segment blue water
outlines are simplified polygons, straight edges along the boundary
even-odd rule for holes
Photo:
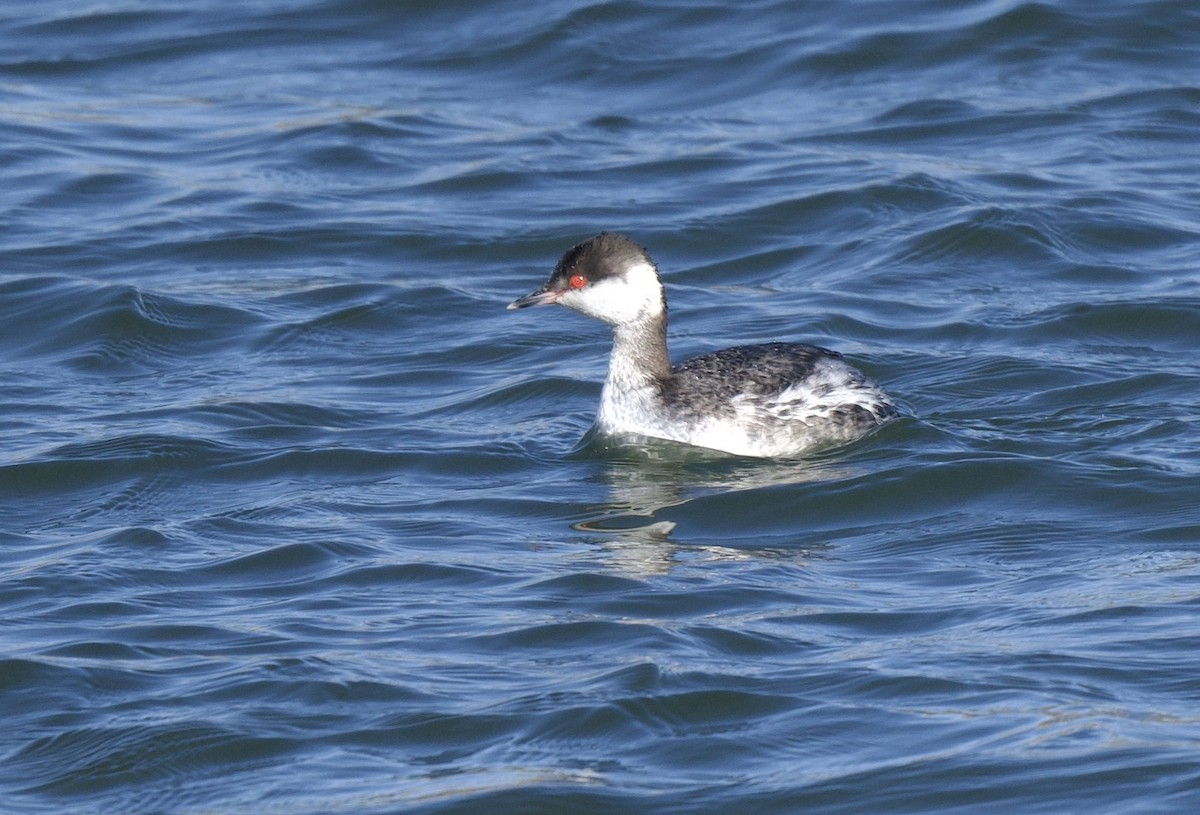
[[[0,810],[6,813],[1099,813],[1188,813],[1200,810],[1200,15],[1195,2],[573,2],[11,0],[0,7],[0,768]],[[603,228],[623,231],[651,250],[668,284],[675,358],[749,341],[810,341],[840,350],[905,405],[905,417],[855,445],[797,462],[749,461],[661,445],[613,446],[588,434],[606,365],[607,329],[563,310],[504,311],[505,304],[541,283],[563,249]]]

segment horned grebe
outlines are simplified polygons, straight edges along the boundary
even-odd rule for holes
[[[508,310],[555,303],[612,325],[613,346],[596,422],[599,432],[615,436],[637,435],[670,440],[744,456],[787,457],[855,440],[897,414],[893,401],[875,384],[847,363],[838,353],[809,344],[780,343],[734,347],[671,365],[666,345],[667,307],[657,268],[645,250],[620,234],[604,232],[567,250],[543,287],[509,304]]]

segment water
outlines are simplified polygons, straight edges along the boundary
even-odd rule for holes
[[[1190,2],[582,3],[24,1],[0,9],[0,711],[0,799],[6,813],[798,813],[1185,813],[1200,807],[1200,141],[1200,14]],[[799,462],[747,461],[662,446],[617,449],[587,436],[608,353],[604,327],[563,311],[504,312],[505,303],[539,285],[565,247],[603,228],[623,230],[650,249],[667,278],[676,358],[744,341],[814,341],[842,351],[906,405],[906,417],[856,445]]]

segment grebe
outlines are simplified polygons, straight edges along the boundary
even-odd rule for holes
[[[543,287],[509,304],[508,310],[555,303],[611,325],[613,333],[612,352],[596,420],[597,431],[610,436],[639,436],[666,439],[743,456],[790,457],[857,439],[898,414],[894,402],[876,385],[835,352],[808,344],[778,343],[733,347],[671,365],[666,344],[667,307],[658,269],[645,250],[621,234],[603,232],[567,250]]]

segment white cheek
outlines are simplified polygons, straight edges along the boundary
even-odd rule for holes
[[[600,280],[580,290],[568,292],[559,299],[560,304],[584,314],[611,324],[621,324],[634,322],[662,314],[662,288],[653,266],[647,263],[639,263],[627,269],[623,278],[611,278]]]
[[[586,315],[610,323],[622,323],[636,318],[640,305],[633,297],[627,286],[614,280],[602,280],[583,289],[565,294],[560,299],[561,304]]]

